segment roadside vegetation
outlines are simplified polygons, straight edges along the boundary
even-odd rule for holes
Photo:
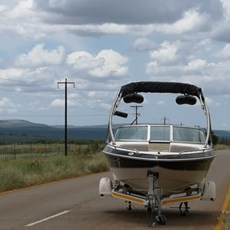
[[[219,219],[220,217],[219,221],[221,222],[221,229],[224,230],[229,230],[230,228],[230,202],[228,205],[228,209],[223,213],[221,213]]]
[[[213,134],[212,136],[212,140],[214,145],[214,149],[217,150],[229,149],[230,147],[230,138],[228,137],[219,137]]]
[[[70,153],[66,156],[62,153],[50,155],[48,154],[44,155],[43,153],[32,157],[29,153],[30,158],[25,156],[11,159],[1,159],[0,164],[0,192],[21,188],[44,183],[69,178],[76,177],[93,173],[100,172],[108,170],[106,160],[102,152],[103,146],[101,143],[94,142],[92,143],[84,144],[72,149]]]
[[[68,145],[68,155],[64,156],[64,147],[63,143],[48,142],[50,143],[42,142],[28,143],[22,144],[0,145],[0,192],[11,190],[58,180],[85,175],[98,172],[107,171],[108,169],[107,163],[102,151],[104,147],[104,141],[81,141],[71,141]],[[230,139],[216,139],[215,150],[225,149],[230,147]]]

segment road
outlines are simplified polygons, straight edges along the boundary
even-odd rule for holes
[[[19,190],[12,191],[0,194],[0,230],[48,230],[52,229],[59,230],[78,230],[117,229],[121,230],[126,229],[147,229],[146,211],[143,206],[134,205],[132,211],[128,211],[124,202],[111,197],[105,198],[100,198],[98,194],[98,184],[101,177],[111,175],[107,172],[51,183]],[[178,209],[168,207],[162,210],[167,219],[166,225],[156,225],[154,229],[203,229],[214,229],[226,195],[227,190],[230,185],[230,150],[216,152],[217,156],[214,161],[210,169],[208,176],[210,179],[216,182],[217,190],[217,199],[214,201],[196,201],[190,203],[190,213],[185,217],[180,216]]]

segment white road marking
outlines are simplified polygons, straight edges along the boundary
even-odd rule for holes
[[[70,212],[70,210],[66,210],[64,211],[51,216],[45,218],[40,220],[26,225],[26,227],[30,227],[38,224],[49,220],[65,214]]]

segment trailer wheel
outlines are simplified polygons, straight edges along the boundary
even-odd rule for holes
[[[163,215],[158,215],[160,216],[156,216],[156,220],[158,224],[165,225],[167,220],[165,216]]]

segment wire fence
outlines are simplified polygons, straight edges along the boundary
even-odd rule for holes
[[[65,146],[64,144],[56,143],[49,144],[45,143],[44,144],[36,143],[37,144],[33,143],[29,144],[18,144],[4,145],[0,145],[0,160],[16,159],[21,158],[28,158],[45,157],[59,155],[65,155]],[[104,147],[104,143],[99,141],[91,141],[87,143],[80,143],[82,144],[76,143],[72,143],[67,145],[67,151],[68,155],[75,154],[79,154],[90,155],[102,150]]]
[[[65,151],[64,144],[13,144],[11,145],[0,145],[0,160],[5,160],[23,158],[28,158],[45,157],[59,155],[64,155]],[[87,151],[88,146],[86,145],[70,144],[68,144],[68,154],[73,154],[78,152]]]

